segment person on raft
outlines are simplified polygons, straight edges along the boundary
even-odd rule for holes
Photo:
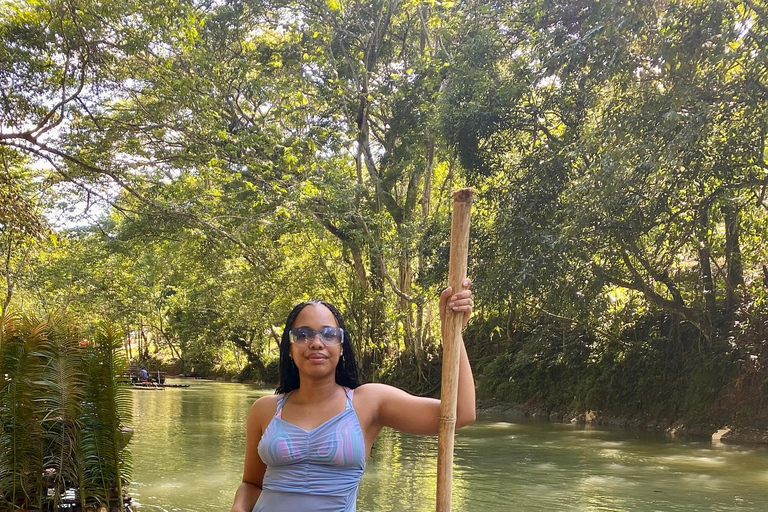
[[[296,305],[288,316],[280,345],[280,381],[275,395],[261,397],[252,406],[248,415],[243,479],[236,492],[232,512],[355,512],[358,486],[374,441],[382,428],[386,426],[411,434],[434,435],[438,433],[440,400],[414,396],[400,389],[380,383],[359,384],[351,337],[338,310],[329,303],[315,300]],[[475,390],[471,367],[462,340],[459,373],[456,428],[470,424],[475,421]],[[462,314],[462,328],[470,317],[473,305],[470,279],[465,279],[462,290],[454,294],[449,286],[440,295],[439,308],[443,336],[447,307]]]

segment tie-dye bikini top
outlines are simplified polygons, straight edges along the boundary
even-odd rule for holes
[[[345,388],[346,400],[345,410],[318,426],[308,431],[282,419],[282,408],[290,393],[279,397],[276,412],[263,434],[258,446],[258,453],[267,468],[263,481],[263,490],[319,495],[345,496],[354,504],[358,486],[365,467],[365,440],[360,423],[353,407],[353,390]]]

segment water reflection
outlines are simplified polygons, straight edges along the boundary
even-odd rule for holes
[[[569,425],[515,423],[487,417],[458,432],[455,447],[453,510],[486,512],[505,511],[690,511],[739,512],[768,510],[768,451],[722,445],[715,447],[700,442],[674,443],[663,437],[633,432],[582,429]],[[271,392],[244,385],[191,381],[191,388],[160,391],[134,391],[134,437],[131,444],[134,463],[134,480],[129,489],[139,511],[200,512],[228,510],[242,473],[245,424],[250,405],[258,397]],[[435,438],[408,436],[385,429],[377,441],[361,485],[358,504],[359,512],[434,511],[437,443]]]

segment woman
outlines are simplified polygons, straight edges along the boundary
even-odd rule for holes
[[[333,306],[319,300],[297,305],[288,316],[280,347],[280,385],[276,395],[262,397],[253,404],[248,416],[245,463],[243,480],[236,493],[232,512],[354,512],[359,482],[374,441],[384,426],[412,434],[437,435],[439,423],[439,400],[411,395],[395,387],[376,383],[359,385],[352,345],[340,314]],[[462,340],[457,410],[457,428],[472,423],[475,418],[475,387],[469,362]],[[462,313],[465,326],[472,312],[471,283],[466,279],[460,292],[453,294],[450,286],[441,293],[439,312],[444,327],[446,308]]]

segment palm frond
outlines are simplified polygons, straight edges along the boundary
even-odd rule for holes
[[[107,504],[111,498],[122,502],[122,482],[130,478],[131,463],[121,426],[129,420],[131,412],[130,395],[126,387],[118,385],[118,377],[128,368],[119,332],[109,326],[101,325],[95,334],[93,343],[81,346],[82,335],[71,326],[76,324],[67,318],[51,317],[42,320],[22,315],[0,315],[0,509],[43,509],[44,503],[58,509],[64,489],[76,487],[82,508],[95,501]],[[53,481],[43,481],[44,470],[52,470]],[[54,488],[49,498],[44,486]]]
[[[95,335],[92,350],[86,362],[88,369],[88,397],[84,411],[87,422],[95,428],[84,438],[83,453],[86,458],[86,475],[93,493],[98,488],[99,497],[108,500],[113,491],[122,503],[122,482],[130,480],[130,456],[123,442],[122,426],[129,421],[131,413],[131,404],[129,391],[125,387],[118,384],[118,377],[127,370],[128,362],[124,355],[121,334],[111,326],[104,324],[99,326]],[[97,465],[97,457],[100,461]]]
[[[3,379],[0,383],[0,417],[3,427],[0,450],[4,455],[1,466],[8,468],[0,485],[3,490],[2,499],[15,507],[20,504],[31,504],[41,508],[44,496],[43,489],[44,446],[41,422],[44,416],[44,409],[36,399],[38,395],[50,354],[45,322],[26,316],[10,316],[3,319],[3,342],[0,346],[0,373]]]
[[[72,323],[63,318],[48,318],[51,355],[42,384],[43,392],[40,399],[45,405],[46,414],[42,422],[45,432],[47,444],[45,468],[54,471],[53,492],[51,499],[55,510],[61,501],[63,491],[78,484],[77,451],[81,428],[82,402],[85,395],[85,375],[82,370],[81,351],[78,346],[80,338],[79,333],[71,327]]]

